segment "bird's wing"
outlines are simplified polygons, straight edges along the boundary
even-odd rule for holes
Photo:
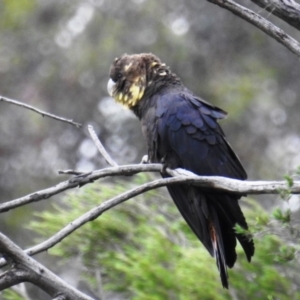
[[[158,156],[164,159],[164,163],[171,168],[180,167],[191,171],[199,175],[216,175],[240,179],[246,179],[246,174],[239,160],[225,139],[224,134],[216,120],[226,117],[226,113],[219,109],[199,100],[189,93],[168,93],[162,96],[157,103],[156,113],[158,138],[157,144]],[[254,244],[247,237],[235,233],[233,226],[237,223],[247,230],[248,226],[238,203],[240,196],[212,191],[203,190],[196,187],[184,185],[172,185],[167,187],[179,210],[188,224],[208,250],[216,259],[223,285],[227,288],[227,266],[232,267],[236,259],[236,238],[238,238],[245,251],[249,261],[254,252]]]
[[[199,175],[216,175],[239,179],[246,179],[247,175],[238,158],[235,154],[226,140],[223,131],[216,120],[226,117],[226,113],[222,110],[208,104],[188,93],[168,93],[162,96],[158,102],[156,112],[158,128],[159,146],[158,151],[161,153],[168,153],[174,156],[172,160],[176,160],[178,165],[173,167],[180,167],[191,171]]]

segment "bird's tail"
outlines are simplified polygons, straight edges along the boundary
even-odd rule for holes
[[[237,258],[235,249],[236,245],[236,239],[238,239],[243,248],[249,262],[254,253],[254,245],[253,241],[244,235],[235,232],[234,227],[238,223],[243,229],[248,229],[247,223],[238,203],[239,197],[232,194],[204,193],[199,188],[183,185],[167,186],[174,201],[182,215],[188,224],[213,257],[215,257],[220,274],[223,287],[228,288],[228,276],[227,267],[232,268]]]
[[[228,277],[227,266],[225,250],[223,239],[220,226],[217,214],[215,213],[213,209],[212,210],[212,218],[207,220],[208,221],[209,233],[210,236],[213,253],[211,253],[215,258],[220,274],[220,276],[223,287],[228,288]]]
[[[213,222],[212,221],[217,237],[217,247],[213,246],[214,251],[220,273],[221,280],[224,287],[228,288],[228,275],[226,265],[230,268],[233,267],[237,257],[235,249],[236,245],[236,239],[238,240],[242,247],[249,262],[254,254],[254,243],[251,237],[235,232],[234,226],[237,224],[246,230],[249,229],[244,216],[238,203],[239,196],[227,194],[211,194],[206,197],[211,203],[211,215]]]

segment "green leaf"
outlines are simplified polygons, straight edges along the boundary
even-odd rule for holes
[[[280,247],[279,252],[275,258],[275,261],[282,263],[288,262],[294,260],[296,252],[296,250],[295,248],[291,246],[284,245]]]
[[[275,219],[279,221],[283,224],[287,224],[291,222],[291,213],[290,209],[284,210],[284,211],[279,208],[276,208],[272,213],[272,214]]]
[[[284,175],[284,178],[287,182],[289,188],[291,188],[293,186],[294,182],[293,178],[292,177],[288,175]]]
[[[2,299],[7,300],[27,300],[21,296],[17,293],[11,289],[9,288],[10,289],[5,289],[1,294],[2,298],[3,297]]]

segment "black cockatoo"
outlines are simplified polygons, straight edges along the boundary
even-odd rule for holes
[[[177,75],[171,72],[169,68],[157,57],[150,53],[129,55],[125,54],[114,60],[110,70],[110,78],[107,86],[109,94],[118,102],[132,110],[141,122],[142,130],[147,142],[149,163],[162,162],[165,168],[182,168],[190,171],[198,175],[221,176],[244,180],[247,175],[239,160],[226,140],[218,121],[226,116],[226,112],[196,96],[185,87]],[[254,243],[250,236],[235,232],[234,228],[236,224],[247,230],[247,224],[238,202],[240,196],[236,194],[204,189],[191,185],[179,184],[166,187],[183,217],[195,234],[215,259],[219,270],[223,287],[228,288],[228,278],[227,267],[232,268],[237,258],[236,251],[236,238],[240,243],[249,262],[254,254]],[[169,177],[166,173],[162,171],[162,177]]]

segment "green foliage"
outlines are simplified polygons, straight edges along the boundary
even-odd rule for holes
[[[275,258],[275,260],[282,263],[294,260],[295,259],[295,255],[297,250],[292,246],[283,245],[279,248],[279,252]]]
[[[278,191],[280,196],[282,200],[288,200],[291,194],[290,195],[290,190],[288,189],[279,189]]]
[[[101,268],[102,280],[104,289],[122,293],[132,299],[147,300],[178,299],[182,300],[205,299],[231,299],[231,293],[235,294],[237,299],[300,299],[300,293],[293,291],[292,283],[288,276],[280,271],[287,267],[291,268],[290,262],[294,260],[296,249],[285,245],[284,241],[276,235],[267,234],[260,238],[256,238],[256,252],[252,262],[248,263],[240,246],[237,251],[239,256],[238,261],[233,269],[229,270],[230,282],[230,291],[224,290],[221,285],[217,268],[214,259],[210,257],[206,250],[199,242],[178,213],[168,197],[164,197],[157,191],[152,191],[117,206],[81,228],[68,237],[48,252],[68,261],[69,257],[80,255],[87,270],[84,275],[86,279],[95,290],[98,284],[94,273]],[[46,211],[37,215],[35,221],[31,222],[30,227],[43,236],[50,236],[88,210],[108,199],[129,189],[133,186],[141,183],[148,179],[148,175],[138,175],[133,177],[133,182],[123,181],[117,181],[111,184],[105,181],[84,187],[75,193],[69,193],[63,200],[62,205],[54,205],[52,211]],[[246,212],[249,223],[253,220],[250,232],[256,237],[268,228],[271,219],[258,203],[248,200]],[[280,222],[287,222],[287,216],[278,210],[273,217]],[[243,232],[238,226],[235,230]]]
[[[288,201],[290,199],[291,195],[291,189],[294,183],[294,180],[292,176],[286,174],[286,175],[283,176],[287,184],[288,188],[286,189],[279,189],[279,194],[282,200],[284,200]]]
[[[281,222],[283,224],[289,224],[291,221],[291,211],[289,209],[285,210],[285,211],[279,208],[277,208],[273,211],[272,215],[276,220]]]
[[[10,289],[8,289],[4,290],[1,294],[1,296],[4,298],[2,299],[9,300],[25,300],[24,298],[14,291]]]
[[[29,0],[3,0],[1,4],[0,5],[1,11],[1,15],[2,17],[0,21],[0,24],[5,27],[14,29],[17,27],[21,27],[28,17],[28,14],[35,8],[36,2],[37,1]]]
[[[294,182],[293,178],[292,177],[288,175],[284,175],[284,178],[287,182],[289,188],[291,188],[293,186]]]

